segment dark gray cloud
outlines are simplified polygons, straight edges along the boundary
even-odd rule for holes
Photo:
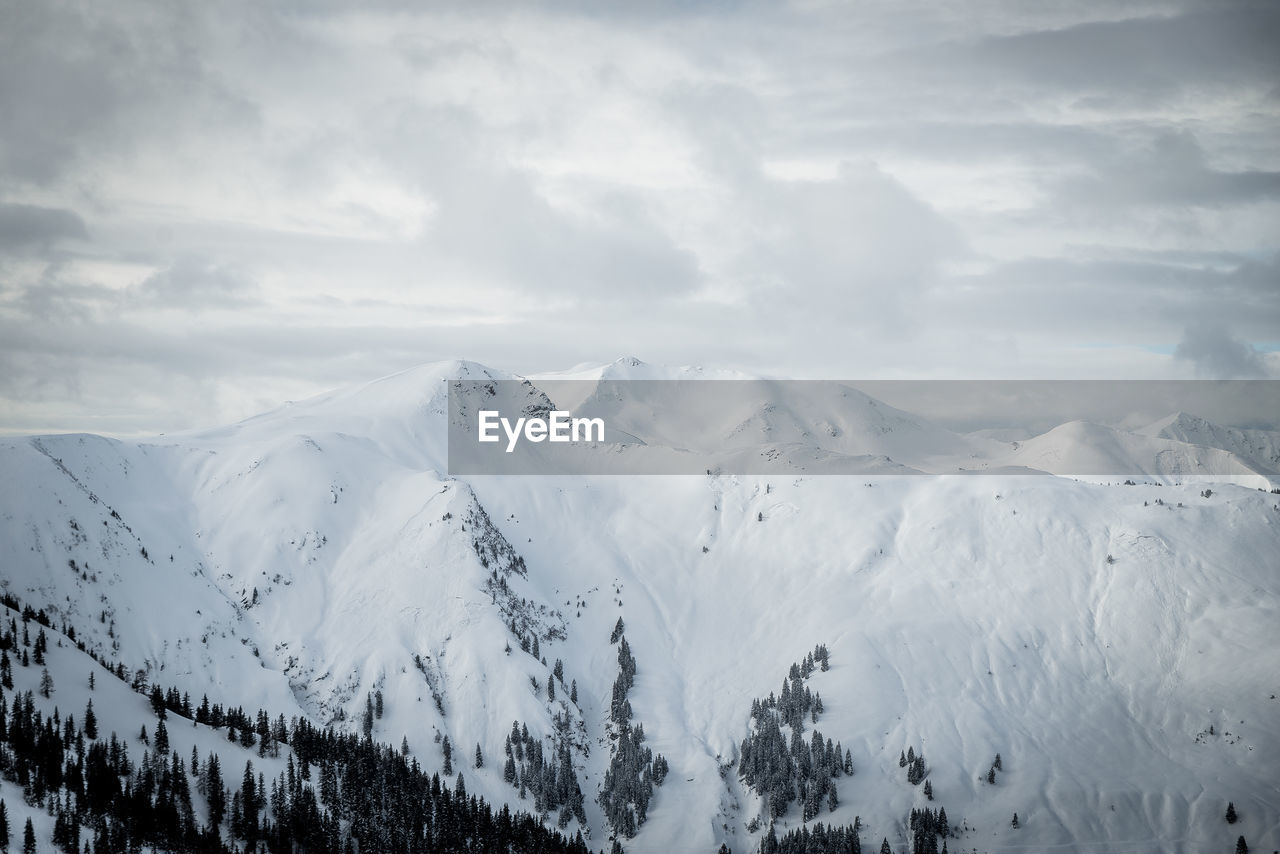
[[[1192,363],[1199,375],[1215,379],[1262,378],[1269,374],[1261,356],[1250,344],[1235,337],[1225,327],[1207,323],[1198,323],[1187,328],[1175,351],[1175,358]]]
[[[85,19],[61,4],[31,4],[8,0],[0,7],[6,24],[0,31],[0,110],[5,116],[6,132],[0,136],[0,176],[42,184],[53,180],[76,155],[86,136],[98,128],[113,123],[118,112],[120,97],[111,59],[122,60],[121,52],[128,48],[118,39],[107,37],[101,46],[92,45],[96,34]]]
[[[1204,151],[1190,130],[1162,132],[1149,143],[1134,150],[1103,158],[1094,164],[1090,174],[1064,180],[1059,190],[1060,198],[1072,205],[1113,210],[1130,205],[1217,207],[1280,199],[1280,171],[1252,169],[1236,171],[1215,169],[1210,166]]]
[[[136,305],[183,308],[189,310],[210,307],[249,307],[256,302],[257,286],[247,274],[233,267],[193,257],[179,258],[174,264],[147,277],[126,292],[125,296],[128,303]]]
[[[967,85],[986,85],[986,91],[997,95],[1024,88],[1033,90],[1039,98],[1057,93],[1084,100],[1083,107],[1110,108],[1133,105],[1156,106],[1192,89],[1209,87],[1221,93],[1242,86],[1265,86],[1280,75],[1280,61],[1273,46],[1280,31],[1280,7],[1268,2],[1215,4],[1197,9],[1154,11],[1113,20],[1087,21],[1069,26],[959,40],[927,49],[932,60],[917,67],[939,75],[950,67]]]
[[[185,1],[157,6],[124,2],[111,8],[57,1],[32,5],[18,0],[0,0],[0,93],[0,115],[5,115],[5,131],[0,137],[0,186],[49,185],[66,175],[68,169],[90,165],[107,153],[127,158],[137,153],[139,137],[145,134],[179,135],[192,131],[206,131],[254,120],[254,108],[242,97],[231,92],[205,64],[212,36],[210,17],[216,13]]]
[[[59,208],[50,208],[33,205],[0,203],[0,251],[9,252],[36,249],[47,249],[63,239],[88,239],[88,233],[83,219],[73,211]]]

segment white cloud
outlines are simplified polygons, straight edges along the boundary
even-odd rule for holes
[[[1216,356],[1171,357],[1188,326],[1209,322],[1231,343],[1273,341],[1280,310],[1276,273],[1280,211],[1280,116],[1275,5],[1180,2],[1025,4],[872,3],[559,5],[539,10],[523,4],[227,4],[114,2],[110,13],[73,3],[0,0],[0,114],[8,116],[0,156],[0,429],[162,429],[243,415],[261,388],[289,395],[426,360],[462,356],[533,371],[633,352],[657,361],[718,363],[799,376],[1189,375]],[[162,406],[172,389],[192,390],[187,407]]]

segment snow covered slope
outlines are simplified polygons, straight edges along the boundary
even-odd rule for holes
[[[444,761],[436,735],[449,737],[470,791],[528,810],[502,776],[503,739],[516,719],[549,744],[558,717],[569,722],[593,850],[610,834],[595,796],[609,762],[610,690],[620,666],[610,634],[620,616],[638,668],[628,699],[651,747],[671,764],[628,851],[754,850],[767,826],[748,832],[763,803],[733,768],[755,699],[777,692],[790,664],[824,642],[832,667],[810,677],[826,708],[815,726],[850,749],[856,774],[839,779],[839,806],[821,821],[864,824],[863,845],[905,844],[908,811],[927,802],[896,762],[906,746],[925,753],[935,801],[964,832],[950,850],[1077,849],[1194,851],[1229,848],[1240,833],[1257,849],[1280,846],[1280,514],[1276,496],[1234,483],[1178,484],[1183,472],[1256,478],[1239,447],[1210,449],[1181,440],[1072,424],[1019,444],[960,437],[856,393],[843,400],[784,402],[728,414],[716,435],[841,453],[864,452],[877,434],[895,461],[911,459],[913,431],[954,442],[958,454],[985,453],[984,463],[1067,471],[1078,465],[1140,463],[1164,485],[1110,486],[1053,477],[449,477],[445,472],[446,380],[513,378],[468,362],[425,367],[288,406],[234,426],[129,444],[85,435],[0,441],[0,585],[69,624],[100,653],[200,696],[356,729],[368,695],[381,690],[387,708],[373,732],[434,769]],[[558,398],[533,384],[514,405],[538,407]],[[980,467],[970,457],[926,460],[937,472]],[[1005,768],[993,785],[984,777],[997,752]],[[564,671],[550,700],[546,686],[557,658]],[[1242,818],[1232,827],[1221,818],[1229,800]],[[775,830],[801,824],[794,804]],[[478,743],[487,761],[477,770],[468,761]],[[536,637],[538,657],[521,648]]]
[[[1074,421],[1059,426],[1039,436],[1018,443],[1014,450],[998,458],[1000,463],[1060,474],[1093,476],[1144,477],[1163,479],[1207,478],[1258,486],[1268,485],[1272,471],[1231,449],[1201,444],[1193,444],[1177,439],[1130,432],[1088,422]]]
[[[1139,432],[1160,438],[1227,451],[1248,462],[1258,471],[1273,474],[1280,473],[1280,434],[1273,431],[1225,427],[1196,416],[1178,412],[1150,425]]]

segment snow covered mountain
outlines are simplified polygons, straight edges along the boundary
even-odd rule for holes
[[[1280,433],[1264,430],[1224,427],[1199,417],[1179,412],[1153,423],[1139,432],[1146,435],[1226,451],[1249,463],[1257,472],[1280,473]]]
[[[1193,443],[1163,435],[1151,436],[1088,422],[1074,421],[1017,444],[1016,449],[1002,457],[1003,463],[1051,473],[1097,475],[1107,473],[1165,479],[1202,478],[1256,485],[1267,485],[1275,471],[1252,456],[1243,454],[1231,442],[1225,447],[1207,443]]]
[[[1262,487],[1276,471],[1274,437],[1176,418],[1138,433],[1076,422],[1020,443],[957,435],[851,389],[837,398],[753,400],[700,431],[727,447],[785,446],[820,453],[889,458],[922,471],[1131,472],[1151,476],[1132,486],[997,474],[981,477],[449,477],[446,462],[448,380],[519,380],[471,362],[434,364],[290,405],[229,427],[127,443],[83,434],[0,441],[0,587],[74,630],[87,649],[152,681],[231,704],[358,732],[370,697],[381,697],[372,737],[406,749],[428,771],[443,768],[446,737],[469,790],[496,804],[561,816],[507,781],[503,752],[515,720],[552,756],[566,755],[584,795],[581,818],[566,813],[563,826],[601,850],[616,828],[617,753],[623,741],[617,684],[647,747],[671,767],[622,845],[629,851],[754,851],[773,832],[860,820],[863,845],[909,846],[911,809],[944,806],[955,834],[949,849],[1223,850],[1241,833],[1257,848],[1280,847],[1280,620],[1280,506]],[[829,651],[829,668],[802,669],[824,708],[782,732],[818,730],[847,749],[854,773],[831,778],[839,796],[806,824],[800,801],[782,811],[739,773],[744,741],[762,726],[751,713],[819,643]],[[504,405],[535,412],[554,404],[601,412],[649,446],[678,441],[645,417],[662,399],[608,411],[608,400],[558,398],[555,381],[686,378],[700,374],[624,362],[526,381]],[[925,757],[932,804],[897,761],[908,747]],[[1222,819],[1228,801],[1240,812],[1235,826]]]

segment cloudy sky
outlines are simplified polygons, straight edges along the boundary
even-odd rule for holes
[[[781,376],[853,378],[1280,377],[1280,4],[1273,2],[906,2],[390,3],[0,2],[0,432],[82,430],[125,435],[230,421],[291,398],[433,360],[465,357],[525,374],[633,354],[649,361],[731,367]]]

